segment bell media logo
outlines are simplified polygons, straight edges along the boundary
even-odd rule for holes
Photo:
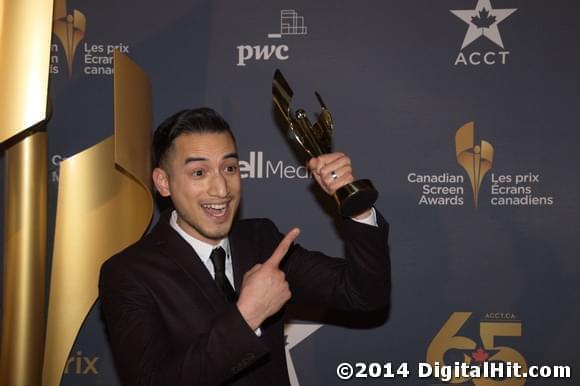
[[[470,65],[477,66],[482,64],[487,65],[506,64],[510,53],[511,52],[506,50],[499,30],[499,24],[513,14],[517,9],[493,9],[490,0],[478,0],[474,10],[451,10],[450,12],[467,24],[468,28],[466,33],[459,53],[454,63],[455,66],[462,64],[466,66]],[[485,38],[495,44],[500,49],[494,50],[489,50],[484,52],[476,50],[466,50],[469,46],[480,38]]]
[[[500,344],[503,338],[514,345],[522,335],[522,323],[513,313],[491,312],[486,313],[480,320],[472,320],[472,312],[454,312],[439,330],[427,348],[426,361],[431,364],[434,370],[433,376],[447,382],[456,384],[466,383],[481,386],[503,385],[510,386],[520,386],[525,384],[525,378],[512,378],[503,371],[504,377],[498,377],[499,369],[505,369],[513,364],[517,364],[521,372],[528,372],[528,366],[525,358],[516,348]],[[470,372],[459,377],[452,371],[441,371],[453,369],[449,366],[443,364],[458,362],[469,366]],[[489,377],[481,376],[488,373]]]
[[[242,179],[268,179],[272,178],[287,179],[309,179],[313,176],[306,166],[285,163],[283,160],[277,160],[265,159],[263,151],[250,151],[248,159],[239,161],[240,175]]]
[[[289,46],[285,44],[261,44],[253,45],[248,44],[237,46],[238,59],[237,66],[246,66],[247,62],[256,61],[266,61],[273,59],[283,61],[289,59]],[[287,36],[296,36],[307,35],[308,28],[305,24],[304,17],[299,15],[296,10],[281,10],[280,15],[280,28],[279,32],[266,34],[268,39],[281,39]]]

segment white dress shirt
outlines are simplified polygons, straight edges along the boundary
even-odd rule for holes
[[[170,219],[170,226],[187,242],[188,242],[197,254],[202,262],[205,266],[212,277],[215,279],[215,269],[210,258],[211,253],[216,247],[221,247],[226,251],[225,268],[225,274],[233,289],[235,290],[232,260],[230,250],[229,239],[227,238],[221,239],[217,245],[213,245],[200,241],[187,233],[177,224],[177,214],[175,210],[173,210]],[[262,333],[259,327],[253,331],[259,338]]]
[[[217,245],[212,245],[199,240],[190,235],[181,228],[177,223],[177,214],[175,210],[173,210],[170,219],[170,226],[183,238],[188,242],[197,254],[213,278],[215,278],[215,270],[212,262],[210,258],[211,252],[216,248],[221,246],[226,253],[225,266],[225,274],[233,289],[235,290],[234,281],[232,260],[231,257],[229,242],[228,238],[221,239]]]
[[[190,235],[181,228],[177,223],[177,214],[175,210],[173,210],[170,219],[170,225],[184,240],[188,242],[197,254],[202,262],[205,266],[212,277],[215,278],[214,268],[210,257],[212,250],[220,246],[226,251],[225,270],[225,274],[233,289],[235,290],[233,272],[233,268],[228,237],[220,240],[217,245],[212,245],[199,240]],[[353,218],[353,220],[362,223],[373,226],[377,226],[376,213],[375,209],[371,207],[371,213],[366,217],[362,219],[357,219]]]
[[[205,266],[212,277],[215,278],[215,270],[212,262],[210,258],[211,252],[220,245],[226,252],[225,269],[225,274],[233,289],[235,290],[232,261],[229,242],[228,238],[221,239],[217,245],[212,245],[199,240],[190,235],[186,232],[178,225],[177,220],[178,216],[175,210],[173,210],[170,219],[170,226],[192,247],[199,257],[202,262]],[[373,226],[377,226],[376,213],[375,209],[371,207],[371,213],[366,217],[362,219],[352,219],[355,221]],[[255,330],[256,336],[261,336],[261,329],[259,327]]]

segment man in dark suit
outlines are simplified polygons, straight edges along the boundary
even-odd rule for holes
[[[240,176],[235,141],[227,123],[211,109],[183,110],[169,118],[159,126],[154,135],[155,168],[152,176],[156,189],[162,196],[171,198],[175,210],[164,213],[150,234],[106,262],[102,267],[99,287],[103,310],[118,371],[127,385],[259,385],[276,386],[289,384],[284,350],[283,321],[284,304],[288,301],[321,305],[345,310],[369,310],[384,307],[389,300],[389,260],[387,243],[388,225],[374,207],[351,219],[342,219],[340,224],[346,252],[345,259],[328,257],[318,252],[307,251],[293,242],[300,232],[296,227],[283,236],[268,219],[234,220],[240,199]],[[350,159],[340,152],[311,159],[308,165],[321,188],[331,196],[340,187],[354,180]]]

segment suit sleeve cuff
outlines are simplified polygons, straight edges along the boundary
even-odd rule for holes
[[[213,331],[224,335],[217,338],[220,340],[228,341],[227,348],[228,346],[229,368],[231,375],[235,375],[242,371],[268,352],[268,348],[249,326],[240,313],[237,307],[233,304],[225,310],[223,314],[216,321],[220,326]]]
[[[357,222],[360,223],[365,224],[376,227],[378,226],[377,220],[376,211],[374,207],[371,207],[370,213],[367,217],[360,219],[356,219],[358,218],[351,217],[352,220]]]

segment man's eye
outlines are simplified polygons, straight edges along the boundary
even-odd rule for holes
[[[225,167],[225,171],[229,173],[233,173],[237,171],[238,168],[237,165],[229,165]]]
[[[204,171],[200,169],[196,169],[198,170],[194,170],[191,174],[192,174],[192,176],[196,177],[200,177],[204,175]]]

